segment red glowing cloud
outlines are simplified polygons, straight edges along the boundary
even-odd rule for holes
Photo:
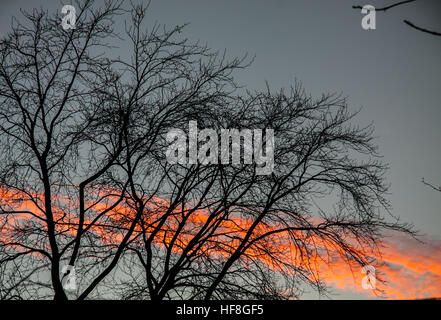
[[[377,284],[377,291],[363,289],[361,283],[364,276],[360,266],[351,266],[334,253],[335,248],[330,248],[328,243],[318,238],[309,238],[310,243],[331,252],[332,262],[323,260],[318,254],[308,255],[308,259],[299,259],[299,249],[288,240],[288,233],[282,232],[270,236],[266,239],[264,252],[270,251],[281,259],[300,266],[310,271],[313,277],[318,275],[328,284],[338,289],[365,294],[366,298],[379,297],[393,299],[408,299],[437,298],[441,297],[441,240],[427,237],[423,237],[418,240],[402,234],[391,234],[384,239],[384,246],[381,250],[381,256],[374,258],[378,262],[371,264],[376,268]],[[15,240],[17,228],[29,219],[36,220],[32,227],[45,228],[42,196],[37,194],[27,194],[13,193],[0,189],[0,203],[3,208],[11,208],[15,213],[0,216],[0,244],[12,246],[17,250],[25,250]],[[90,202],[86,204],[92,213],[107,212],[103,217],[108,223],[95,224],[94,215],[84,218],[84,227],[90,226],[89,231],[95,233],[104,244],[110,244],[122,241],[123,233],[114,232],[108,227],[114,223],[122,227],[128,227],[133,212],[126,204],[115,205],[112,210],[105,211],[117,200],[107,197],[105,201]],[[179,227],[176,218],[168,220],[158,231],[155,243],[166,246],[174,243],[173,251],[178,254],[191,240],[194,235],[207,221],[209,214],[207,210],[195,210],[188,218],[186,225],[174,240],[173,236]],[[221,222],[218,231],[213,237],[217,244],[216,246],[205,245],[204,249],[207,253],[219,255],[229,255],[239,244],[238,239],[242,239],[253,221],[237,216]],[[58,196],[57,200],[58,206],[54,208],[54,217],[57,222],[57,231],[75,236],[78,229],[78,217],[68,212],[75,206],[67,197]],[[157,228],[158,222],[170,205],[167,201],[158,197],[153,197],[146,209],[150,220],[143,229],[137,224],[132,240],[136,240],[136,235],[145,232],[150,233]],[[247,258],[258,259],[272,269],[278,270],[272,260],[257,246],[251,246],[247,251]],[[256,228],[254,237],[270,232],[276,225],[266,224]]]
[[[363,289],[361,284],[362,278],[366,275],[361,272],[361,268],[351,270],[345,262],[337,263],[332,269],[324,268],[323,277],[327,283],[332,285],[338,289],[347,290],[358,293],[364,293],[367,298],[377,297],[391,299],[414,299],[437,298],[441,298],[441,240],[428,237],[423,237],[418,240],[402,234],[393,234],[385,239],[385,246],[382,250],[381,263],[374,265],[376,272],[384,281],[383,283],[377,281],[377,291]]]

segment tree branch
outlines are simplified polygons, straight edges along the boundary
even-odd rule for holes
[[[398,6],[409,3],[414,2],[417,0],[405,0],[407,1],[402,1],[382,8],[375,9],[375,11],[387,11],[387,10],[392,8]],[[363,7],[364,6],[357,5],[353,5],[352,8],[357,9],[362,9]]]
[[[434,31],[429,30],[424,28],[419,27],[415,25],[409,21],[408,20],[404,20],[402,21],[411,27],[417,30],[427,33],[437,36],[441,36],[441,33]]]

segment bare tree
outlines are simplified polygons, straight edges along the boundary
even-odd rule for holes
[[[348,113],[345,99],[332,95],[325,95],[316,100],[306,95],[299,84],[289,91],[254,93],[236,100],[234,109],[225,109],[214,119],[209,120],[209,127],[226,128],[274,128],[278,134],[274,173],[267,176],[257,176],[253,164],[236,167],[221,165],[165,166],[162,181],[172,184],[170,192],[160,192],[167,198],[145,212],[139,234],[129,246],[134,256],[128,256],[123,268],[129,278],[120,288],[122,298],[189,298],[193,299],[236,298],[278,299],[299,296],[299,283],[305,282],[320,290],[325,290],[316,262],[322,261],[326,264],[337,256],[354,266],[367,264],[372,256],[377,256],[383,230],[409,231],[408,227],[393,219],[390,223],[379,212],[380,206],[388,210],[388,204],[383,196],[387,189],[382,176],[386,167],[376,160],[358,162],[355,154],[377,156],[371,141],[371,128],[358,128],[348,124],[355,114]],[[338,200],[334,211],[321,209],[317,202],[324,197]]]
[[[405,19],[403,22],[412,28],[422,32],[430,34],[436,36],[441,36],[441,33],[436,31],[430,30],[416,25],[410,21]],[[375,11],[381,11],[385,12],[390,9],[407,4],[412,3],[418,1],[416,0],[407,0],[403,1],[397,2],[387,6],[379,8],[376,8]],[[357,9],[362,9],[363,7],[359,5],[353,5],[352,8]]]
[[[79,1],[77,24],[74,30],[62,30],[59,17],[40,10],[25,14],[26,22],[13,21],[12,30],[0,43],[0,129],[1,151],[0,192],[0,267],[2,280],[1,299],[22,298],[87,299],[119,296],[125,299],[167,299],[180,298],[203,299],[237,298],[280,299],[300,296],[300,283],[307,283],[321,290],[325,289],[320,273],[319,263],[330,264],[338,256],[354,266],[364,265],[380,252],[383,231],[394,230],[411,233],[410,227],[388,213],[387,186],[383,175],[387,167],[380,162],[372,138],[372,128],[350,125],[355,113],[350,113],[345,98],[328,94],[314,100],[297,84],[289,90],[256,92],[246,91],[235,83],[233,72],[249,65],[245,58],[226,60],[226,55],[181,38],[182,25],[171,29],[156,24],[148,30],[144,25],[146,7],[135,5],[124,11],[121,2],[107,2],[103,8],[96,8],[91,1]],[[184,128],[194,119],[201,128],[272,129],[277,133],[273,174],[257,175],[258,164],[169,164],[165,157],[169,128]],[[62,264],[75,266],[79,288],[68,294],[62,284],[66,275],[60,275]],[[125,13],[131,16],[124,35],[114,33],[111,25]],[[112,57],[107,50],[118,44],[129,48],[130,57]]]

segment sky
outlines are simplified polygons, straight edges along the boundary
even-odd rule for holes
[[[380,152],[390,167],[387,178],[391,185],[389,199],[393,208],[393,213],[404,221],[413,223],[420,232],[425,243],[418,243],[411,239],[396,237],[390,240],[391,249],[384,256],[390,263],[387,270],[391,280],[390,296],[397,298],[425,296],[419,290],[425,287],[430,294],[441,296],[440,289],[429,289],[428,283],[441,286],[441,194],[420,182],[422,178],[436,185],[441,185],[441,79],[441,38],[417,31],[403,23],[404,18],[430,30],[441,30],[441,0],[421,0],[383,12],[376,12],[376,30],[364,30],[361,26],[362,15],[359,9],[352,9],[353,4],[370,4],[380,8],[395,1],[362,0],[358,1],[292,0],[240,0],[152,0],[148,17],[152,23],[157,22],[170,26],[189,23],[182,35],[192,40],[199,40],[215,49],[226,49],[229,56],[255,55],[254,63],[246,70],[237,74],[236,79],[251,89],[262,89],[267,81],[272,89],[291,86],[297,78],[307,91],[316,96],[324,92],[337,92],[347,96],[352,110],[362,109],[356,120],[361,124],[373,122]],[[58,0],[42,1],[0,0],[0,33],[8,32],[11,16],[19,16],[19,8],[30,9],[41,6],[51,11],[60,10],[62,6]],[[364,291],[357,281],[345,272],[330,277],[330,284],[336,288],[337,298],[364,298],[373,296]],[[413,289],[412,294],[403,292],[404,287]],[[312,293],[305,298],[318,298]]]

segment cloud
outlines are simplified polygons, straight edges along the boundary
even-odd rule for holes
[[[385,239],[386,246],[382,251],[382,256],[375,265],[377,275],[382,278],[385,282],[377,282],[377,289],[382,291],[380,297],[391,299],[410,299],[441,298],[441,240],[431,237],[423,237],[418,240],[402,234],[394,234]],[[367,290],[363,289],[361,285],[362,278],[366,275],[361,273],[361,268],[358,270],[351,270],[348,265],[341,261],[335,265],[332,269],[325,270],[325,277],[327,283],[338,289],[347,290],[358,293],[363,293],[368,297],[379,297],[379,291]]]
[[[363,294],[368,298],[378,296],[391,299],[415,299],[441,297],[441,239],[425,236],[417,240],[407,235],[398,233],[388,234],[383,241],[385,246],[381,250],[381,257],[376,257],[374,265],[378,282],[376,291],[363,289],[361,284],[364,276],[359,266],[351,266],[334,252],[336,248],[328,247],[329,243],[313,236],[298,234],[299,239],[306,241],[306,246],[316,246],[329,249],[330,255],[324,260],[319,251],[299,254],[300,248],[293,245],[288,239],[286,233],[277,233],[267,238],[263,249],[256,245],[247,250],[248,259],[258,259],[277,271],[281,265],[274,264],[265,253],[269,251],[282,260],[294,263],[311,273],[312,278],[319,275],[322,280],[335,288]],[[0,215],[0,243],[16,243],[17,229],[28,219],[33,219],[35,227],[46,228],[45,224],[35,217],[44,218],[42,210],[42,195],[32,194],[32,202],[19,193],[13,193],[0,189],[0,204],[3,209],[18,210],[13,214]],[[112,203],[117,203],[112,195],[103,200],[99,194],[95,196],[101,201],[87,203],[90,211],[84,222],[86,226],[91,225],[90,231],[95,233],[101,240],[103,244],[121,243],[124,233],[124,229],[129,227],[133,211],[124,204],[117,205],[103,217],[99,224],[95,224],[93,218],[110,207]],[[223,221],[214,239],[217,246],[211,246],[209,241],[205,250],[217,255],[230,255],[232,250],[239,244],[237,239],[243,238],[252,221],[239,217]],[[75,205],[69,198],[58,195],[54,210],[54,215],[57,221],[57,231],[76,236],[79,218],[71,212]],[[195,210],[188,219],[186,225],[175,240],[173,251],[179,253],[190,241],[194,235],[207,221],[209,214],[206,210]],[[170,245],[175,231],[178,230],[178,221],[170,218],[154,240],[159,245]],[[154,196],[148,206],[149,218],[157,222],[170,205],[166,200]],[[273,226],[267,225],[256,228],[257,235],[270,231]],[[134,237],[144,230],[136,225]],[[111,227],[115,225],[123,227],[122,231]],[[147,229],[155,227],[155,223],[151,223]],[[22,248],[18,245],[13,245],[18,251]],[[305,254],[308,259],[301,259]]]

